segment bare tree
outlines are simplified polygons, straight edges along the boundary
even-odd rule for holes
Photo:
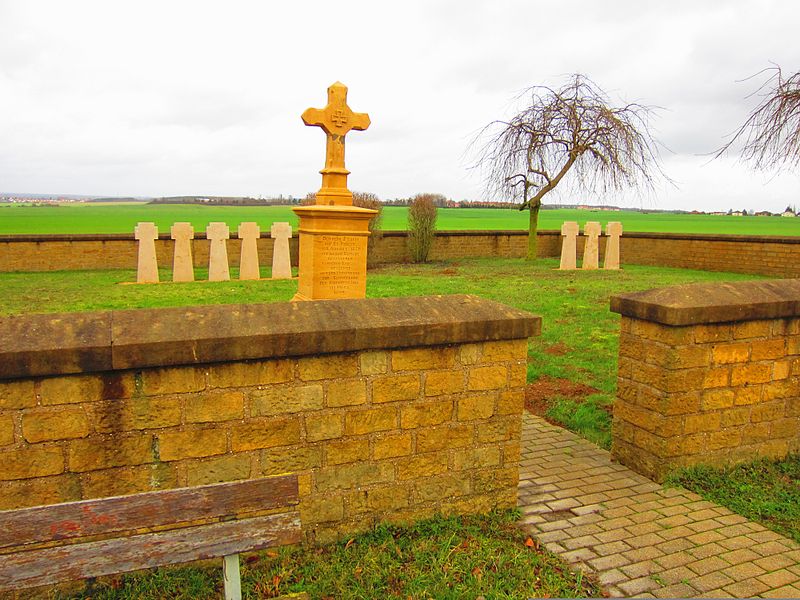
[[[715,158],[720,156],[737,144],[742,143],[741,157],[758,169],[768,169],[784,167],[797,167],[800,163],[800,71],[785,79],[780,67],[777,66],[764,70],[752,77],[771,71],[770,76],[755,93],[762,96],[762,100],[745,122],[732,136],[730,140],[715,154]]]
[[[664,176],[659,163],[656,143],[650,132],[648,123],[652,108],[635,103],[616,108],[610,106],[606,93],[584,75],[572,74],[564,86],[558,89],[542,86],[527,88],[518,99],[529,99],[529,106],[507,121],[494,121],[479,132],[472,145],[481,144],[475,166],[484,171],[487,189],[490,194],[497,194],[521,203],[519,210],[530,210],[528,260],[536,260],[538,217],[544,196],[556,188],[568,174],[567,185],[580,192],[598,193],[642,186],[652,189],[656,176]]]

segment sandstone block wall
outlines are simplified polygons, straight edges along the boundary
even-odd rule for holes
[[[296,305],[263,305],[262,315],[276,318],[253,333],[252,314],[238,322],[232,315],[238,307],[196,307],[188,318],[194,322],[195,337],[159,335],[162,344],[189,344],[199,356],[192,364],[145,365],[153,340],[132,340],[112,331],[123,351],[110,359],[121,367],[85,372],[70,359],[55,363],[47,375],[29,347],[18,350],[28,356],[28,374],[19,355],[8,358],[16,373],[0,370],[0,509],[6,509],[289,473],[300,474],[301,516],[305,533],[318,542],[362,530],[381,520],[408,521],[437,513],[469,513],[516,505],[521,418],[526,368],[527,335],[537,332],[538,320],[503,307],[506,325],[486,324],[501,305],[459,296],[427,300],[337,301]],[[399,323],[396,315],[436,306],[447,312],[479,312],[462,320],[431,317]],[[166,323],[157,310],[127,312],[141,323],[155,322],[160,330]],[[207,337],[225,318],[234,331],[217,332],[217,351]],[[339,334],[327,332],[319,324],[338,316]],[[437,323],[439,333],[424,333]],[[245,335],[241,347],[231,341]],[[0,337],[8,320],[0,320]],[[325,352],[338,345],[343,351]],[[214,352],[221,361],[208,360]]]
[[[763,457],[779,458],[800,450],[800,315],[794,313],[800,304],[800,281],[785,280],[765,282],[744,282],[735,284],[682,286],[617,297],[612,302],[612,309],[622,314],[619,353],[618,387],[614,407],[612,456],[650,478],[661,480],[673,468],[697,464],[728,465]]]

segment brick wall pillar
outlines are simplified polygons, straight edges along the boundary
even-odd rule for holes
[[[662,480],[672,468],[698,464],[725,465],[765,457],[781,457],[800,450],[800,280],[774,280],[721,284],[707,284],[680,286],[612,297],[611,310],[621,314],[618,385],[614,406],[612,457],[652,479]]]

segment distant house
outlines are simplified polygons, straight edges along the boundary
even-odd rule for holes
[[[755,213],[755,216],[772,216],[772,213],[769,211],[760,211]]]
[[[790,207],[787,206],[787,207],[783,213],[781,213],[782,218],[783,217],[795,217],[796,215],[795,211]]]
[[[729,214],[732,216],[743,216],[743,212],[741,211],[733,211]]]

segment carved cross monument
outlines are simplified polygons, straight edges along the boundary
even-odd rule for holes
[[[347,104],[347,87],[337,81],[328,88],[328,104],[324,109],[309,108],[301,116],[306,126],[320,126],[327,135],[325,168],[319,172],[323,175],[322,186],[316,196],[316,205],[352,205],[352,194],[347,188],[347,177],[350,173],[345,167],[345,135],[352,130],[366,130],[370,124],[369,116],[365,113],[354,113]]]
[[[377,211],[352,206],[352,194],[347,188],[348,171],[345,167],[345,135],[352,130],[365,130],[371,124],[367,114],[353,112],[346,104],[347,88],[338,81],[328,88],[328,105],[322,109],[309,108],[301,115],[305,125],[321,127],[327,135],[325,167],[322,171],[322,188],[317,192],[315,205],[298,207],[292,210],[300,217],[299,282],[295,300],[306,300],[352,298],[364,298],[366,291],[366,267],[368,223]]]
[[[289,240],[292,235],[292,230],[289,222],[274,222],[271,227],[271,236],[274,240],[273,249],[272,274],[272,279],[291,279],[292,275],[291,268],[289,246]]]
[[[212,222],[207,227],[206,232],[206,236],[210,243],[209,258],[209,281],[226,281],[230,279],[226,244],[226,240],[229,239],[229,229],[226,223],[222,222]]]
[[[150,222],[139,222],[135,228],[134,236],[138,243],[137,283],[159,283],[159,278],[155,246],[155,241],[158,237],[158,230],[154,223]]]
[[[606,228],[607,237],[604,262],[604,269],[617,270],[620,268],[620,239],[623,229],[621,222],[608,222]]]
[[[587,222],[584,228],[584,234],[586,237],[583,260],[582,269],[589,270],[598,269],[599,257],[599,252],[598,239],[601,232],[601,226],[599,222]]]
[[[191,241],[194,237],[194,231],[191,223],[185,222],[175,222],[170,230],[171,239],[175,240],[173,259],[173,282],[190,282],[194,281],[194,275],[192,255]]]
[[[579,227],[577,222],[563,222],[561,230],[561,235],[563,236],[560,266],[561,270],[576,270],[577,238]]]
[[[260,236],[260,229],[256,222],[244,222],[239,225],[238,232],[238,236],[241,241],[241,246],[239,276],[239,280],[256,280],[260,279],[259,260],[257,246],[257,241]]]

